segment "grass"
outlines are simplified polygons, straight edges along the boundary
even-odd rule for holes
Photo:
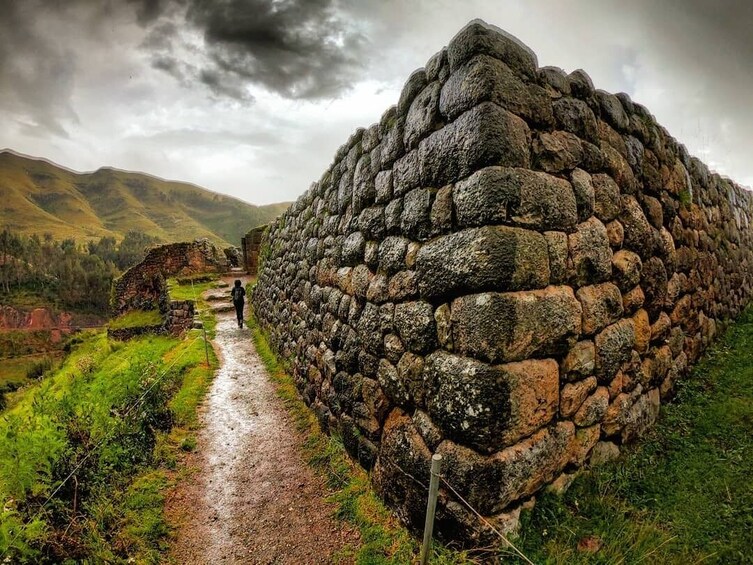
[[[164,517],[164,492],[171,481],[179,451],[191,445],[191,430],[196,424],[195,411],[209,384],[217,362],[212,352],[210,368],[205,365],[201,333],[193,330],[182,340],[167,336],[142,336],[127,342],[110,341],[104,333],[90,333],[80,339],[60,369],[39,384],[26,389],[21,399],[4,412],[0,424],[0,553],[11,562],[58,562],[66,559],[99,562],[118,562],[129,559],[139,563],[159,563],[167,544],[168,527]],[[71,471],[71,478],[59,492],[52,492]]]
[[[371,486],[367,473],[349,458],[341,441],[337,436],[328,436],[322,432],[313,413],[303,402],[292,379],[271,349],[256,319],[251,315],[248,322],[256,349],[275,385],[278,393],[291,416],[298,430],[304,433],[303,451],[310,465],[325,478],[333,493],[330,498],[337,506],[336,516],[358,528],[361,539],[360,547],[345,549],[339,558],[355,561],[358,565],[407,564],[415,560],[420,548],[418,543],[381,502]],[[434,542],[431,564],[458,564],[474,562],[467,553],[454,551]]]
[[[159,311],[155,310],[132,310],[112,320],[109,324],[109,328],[113,330],[130,328],[154,326],[159,326],[165,321]]]
[[[54,365],[61,355],[57,353],[42,353],[38,354],[14,358],[0,359],[0,390],[5,385],[9,385],[12,387],[20,387],[27,383],[31,374],[36,373],[35,369],[39,367],[45,367],[46,370],[48,365]],[[36,378],[41,375],[35,375]]]
[[[753,309],[749,309],[710,351],[687,379],[679,384],[676,401],[663,406],[657,425],[643,441],[626,449],[618,461],[584,473],[563,497],[548,495],[541,497],[533,511],[524,518],[522,548],[538,563],[753,563],[753,389]],[[577,550],[590,539],[602,548],[594,553]]]
[[[217,282],[216,277],[205,281],[203,276],[201,280],[186,284],[181,284],[177,278],[171,278],[167,280],[168,288],[168,293],[171,300],[191,300],[195,302],[200,302],[202,293],[216,287]]]

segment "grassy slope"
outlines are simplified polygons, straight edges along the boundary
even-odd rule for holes
[[[659,421],[648,438],[627,450],[620,460],[584,474],[561,499],[551,495],[543,497],[525,521],[523,544],[536,563],[753,563],[753,310],[748,310],[679,387],[676,401],[663,407]],[[596,554],[577,550],[578,543],[589,538],[604,544]]]
[[[121,239],[128,230],[138,230],[166,241],[183,241],[205,236],[224,246],[240,244],[240,237],[251,228],[271,221],[286,208],[288,204],[276,204],[257,207],[231,197],[214,193],[194,185],[163,180],[148,175],[104,168],[92,173],[75,173],[40,160],[30,159],[7,152],[0,152],[0,192],[4,201],[0,207],[0,225],[20,233],[33,234],[51,233],[56,239],[73,238],[80,240],[111,236]]]
[[[40,384],[25,390],[22,397],[0,417],[0,502],[0,555],[10,548],[11,561],[50,559],[60,551],[69,556],[72,551],[98,562],[117,562],[129,555],[139,562],[158,562],[169,532],[163,515],[164,491],[173,479],[178,449],[191,449],[190,435],[197,424],[196,409],[209,385],[217,361],[210,349],[210,369],[203,363],[205,354],[199,332],[191,331],[183,341],[167,336],[143,336],[124,343],[112,342],[103,334],[89,334],[66,360],[63,367]],[[77,475],[79,484],[86,497],[78,500],[79,510],[71,514],[70,492],[65,489],[37,516],[37,508],[67,469],[102,437],[110,437]],[[153,449],[137,427],[146,418],[158,417],[167,402],[173,425],[169,432],[157,432]],[[165,375],[145,400],[145,405],[134,412],[135,423],[125,423],[123,406],[130,406],[154,381],[149,375]],[[19,522],[25,524],[21,535],[17,536]],[[84,444],[71,443],[73,438],[83,438]]]
[[[160,325],[164,321],[162,316],[159,311],[155,310],[145,311],[135,310],[124,314],[112,320],[107,326],[111,329],[121,329],[128,328]]]

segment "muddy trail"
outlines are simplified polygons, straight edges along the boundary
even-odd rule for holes
[[[330,563],[345,548],[357,542],[357,534],[332,517],[334,506],[326,501],[327,487],[305,462],[300,449],[302,439],[278,398],[252,342],[250,330],[238,328],[234,311],[219,312],[214,345],[221,364],[201,410],[202,426],[197,438],[197,449],[186,457],[185,465],[196,470],[177,485],[169,497],[167,511],[170,521],[177,527],[169,556],[177,563],[202,563],[307,564]]]

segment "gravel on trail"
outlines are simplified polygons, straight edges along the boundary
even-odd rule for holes
[[[195,451],[185,456],[181,464],[194,469],[168,494],[167,517],[175,529],[169,557],[175,562],[196,564],[235,563],[271,564],[315,564],[336,562],[349,563],[347,548],[355,548],[359,543],[357,530],[333,518],[334,505],[326,500],[329,492],[323,480],[305,463],[300,446],[303,440],[283,406],[255,349],[249,330],[238,328],[234,313],[217,313],[218,323],[213,344],[220,360],[220,366],[201,409],[201,425]]]

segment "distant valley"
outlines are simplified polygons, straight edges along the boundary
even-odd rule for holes
[[[4,149],[0,154],[0,226],[21,234],[49,234],[56,240],[71,238],[81,242],[109,236],[121,240],[128,231],[137,231],[165,242],[190,240],[206,237],[221,246],[238,245],[243,234],[253,227],[269,222],[287,208],[288,203],[258,206],[187,183],[163,180],[147,174],[123,171],[105,167],[90,173],[77,173],[44,160],[24,156]]]

